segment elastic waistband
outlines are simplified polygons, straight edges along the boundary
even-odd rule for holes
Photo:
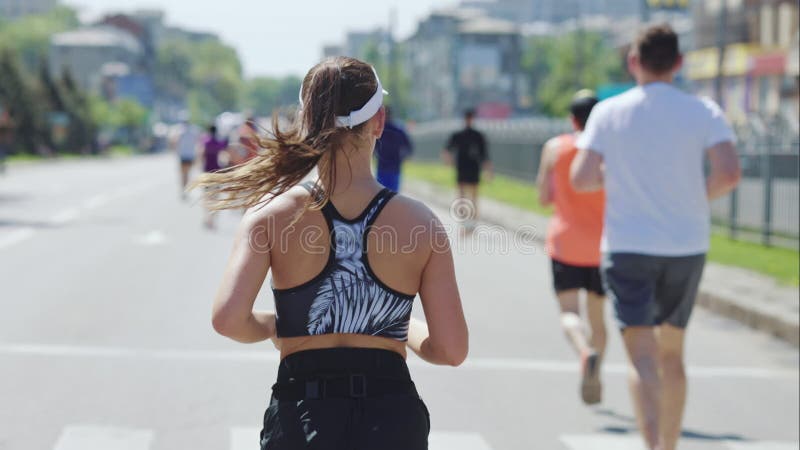
[[[288,382],[291,378],[299,379],[315,377],[357,373],[369,376],[391,378],[397,380],[411,380],[405,359],[397,352],[382,349],[360,348],[331,348],[325,349],[307,350],[291,354],[281,361],[278,372],[278,382]]]

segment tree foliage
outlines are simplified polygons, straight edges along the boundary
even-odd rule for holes
[[[13,50],[19,57],[24,69],[31,73],[35,73],[39,60],[47,57],[50,41],[53,34],[76,28],[79,24],[77,14],[74,9],[64,6],[59,6],[44,14],[28,15],[12,21],[6,22],[0,21],[0,48],[5,47]]]
[[[385,99],[385,103],[392,108],[394,117],[406,118],[413,105],[413,97],[411,93],[411,81],[408,73],[403,67],[401,63],[405,49],[402,44],[395,43],[394,48],[388,47],[384,50],[379,42],[371,41],[365,47],[361,59],[373,65],[378,73],[384,87],[390,94]]]
[[[28,82],[16,55],[10,48],[0,49],[0,102],[9,113],[15,125],[15,133],[18,145],[27,150],[32,151],[39,148],[45,144],[44,139],[45,133],[44,116],[32,85]]]
[[[243,85],[241,64],[235,49],[217,40],[211,39],[196,41],[179,38],[166,39],[159,47],[156,58],[155,81],[157,88],[161,94],[177,100],[187,99],[194,119],[205,120],[225,111],[239,109]]]
[[[620,81],[626,77],[623,67],[621,55],[607,43],[601,34],[589,32],[574,32],[556,37],[533,37],[528,40],[522,59],[522,67],[528,81],[530,90],[536,98],[535,109],[544,114],[552,116],[563,116],[567,114],[571,98],[577,90],[584,88],[596,89],[603,84]]]
[[[65,106],[65,112],[69,119],[69,124],[68,135],[65,147],[68,151],[85,153],[94,150],[94,142],[98,127],[96,122],[93,118],[91,112],[91,107],[88,94],[77,86],[71,74],[68,70],[63,70],[60,81],[60,87]]]
[[[267,77],[256,77],[251,79],[246,82],[244,92],[244,106],[258,116],[270,116],[275,109],[295,105],[298,101],[298,95],[302,82],[301,78],[294,76],[288,76],[283,78]]]

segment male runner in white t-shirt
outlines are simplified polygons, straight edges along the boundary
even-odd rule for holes
[[[612,301],[632,367],[630,383],[638,425],[650,450],[675,450],[680,433],[686,393],[686,378],[683,359],[684,331],[693,307],[709,244],[710,221],[709,200],[722,196],[734,189],[740,178],[739,160],[734,146],[735,136],[716,103],[686,94],[671,84],[682,63],[676,34],[668,25],[651,26],[639,35],[628,56],[628,67],[639,85],[625,93],[602,102],[595,107],[577,144],[579,151],[571,167],[571,180],[576,190],[589,191],[604,187],[606,194],[601,270],[609,297]],[[704,176],[704,161],[707,157],[710,164],[710,173]]]

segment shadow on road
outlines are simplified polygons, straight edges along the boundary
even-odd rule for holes
[[[681,435],[682,439],[689,439],[705,441],[729,441],[746,442],[751,440],[738,434],[727,433],[719,434],[708,433],[687,429],[683,429]],[[608,417],[614,419],[630,424],[635,424],[635,418],[630,416],[620,414],[610,409],[596,409],[595,414]],[[625,426],[607,426],[603,427],[598,431],[611,434],[633,434],[638,433],[636,426],[623,425]]]
[[[50,229],[61,228],[62,226],[51,222],[43,221],[34,221],[22,220],[8,219],[0,218],[0,228],[7,227],[24,227],[42,229]]]
[[[22,193],[11,193],[7,192],[5,193],[0,193],[0,204],[18,202],[28,200],[33,197],[31,195]]]

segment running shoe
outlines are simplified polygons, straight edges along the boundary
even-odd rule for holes
[[[600,359],[597,352],[593,351],[583,358],[582,365],[581,396],[584,403],[588,405],[599,404],[602,399],[602,385],[600,379]]]

